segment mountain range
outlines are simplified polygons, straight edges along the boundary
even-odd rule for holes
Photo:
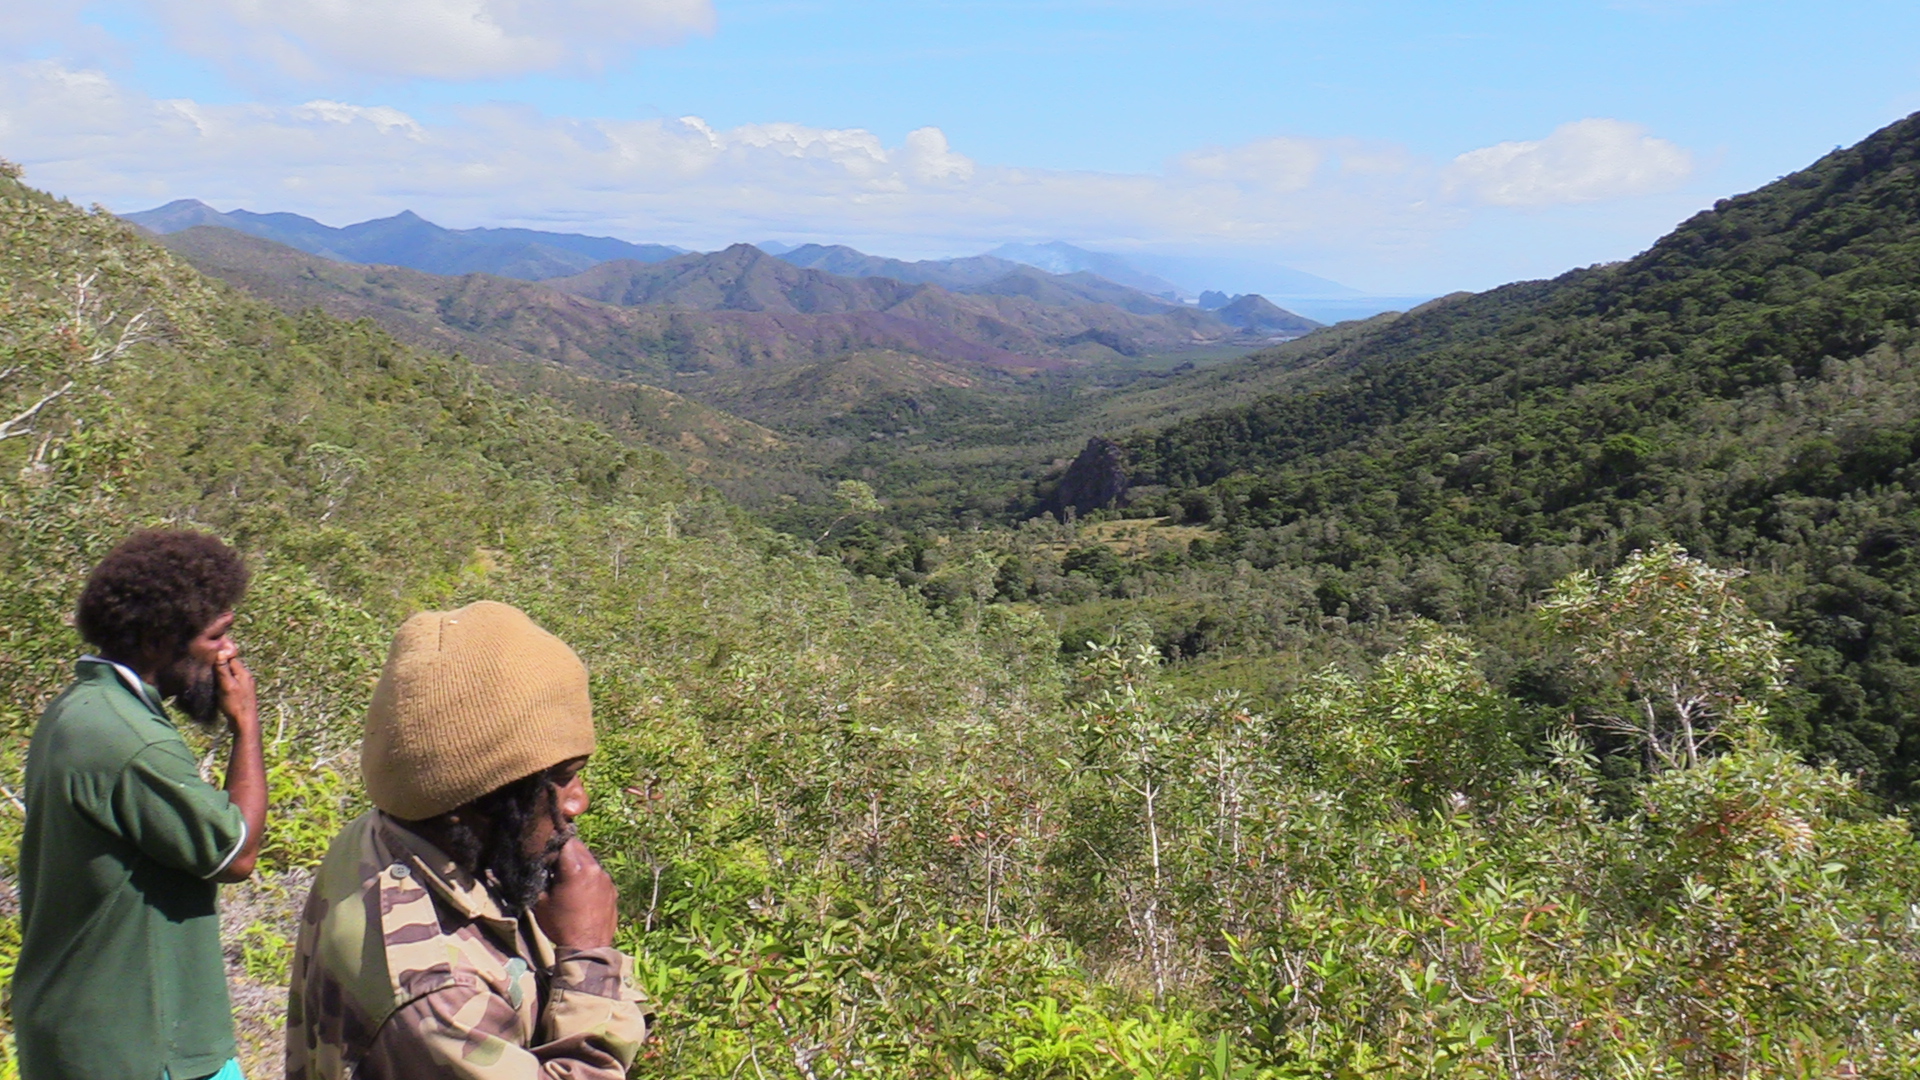
[[[659,261],[684,253],[686,249],[654,244],[635,244],[612,238],[512,228],[446,229],[409,212],[337,228],[291,213],[256,213],[241,209],[223,213],[195,199],[181,199],[153,209],[121,215],[124,219],[163,235],[201,226],[215,226],[271,240],[308,253],[345,262],[401,266],[438,274],[486,273],[527,280],[566,276],[612,259]]]
[[[1127,356],[1150,348],[1173,349],[1230,340],[1237,335],[1293,337],[1318,325],[1269,305],[1246,304],[1211,314],[1183,304],[1161,300],[1090,274],[1052,275],[1018,264],[983,282],[948,288],[936,283],[868,274],[855,277],[796,264],[792,256],[771,256],[753,245],[739,244],[709,255],[691,254],[658,263],[617,260],[544,284],[563,291],[626,307],[673,306],[708,311],[762,311],[815,315],[883,311],[958,330],[967,337],[1028,355],[1041,356],[1056,348],[1091,342]],[[852,262],[848,259],[823,258],[819,262]]]
[[[744,243],[713,254],[685,253],[657,263],[617,258],[576,274],[535,282],[479,273],[452,276],[406,268],[342,262],[222,226],[196,226],[163,235],[163,242],[207,272],[292,309],[315,306],[346,317],[372,317],[406,341],[492,360],[559,364],[596,377],[661,381],[674,374],[824,359],[863,349],[887,350],[1016,373],[1057,370],[1103,358],[1207,347],[1252,348],[1272,339],[1307,332],[1316,325],[1283,312],[1248,309],[1243,325],[1190,306],[1160,302],[1109,283],[1069,278],[1057,283],[1030,268],[1015,266],[995,292],[991,282],[970,294],[882,277],[847,277],[793,265]],[[1088,298],[1108,294],[1144,312]]]
[[[886,277],[902,281],[934,284],[960,292],[979,290],[1010,274],[1040,272],[1054,283],[1107,294],[1082,297],[1121,305],[1143,313],[1160,304],[1184,302],[1219,282],[1241,285],[1236,291],[1259,292],[1243,283],[1256,279],[1279,287],[1268,297],[1300,297],[1305,305],[1347,318],[1410,305],[1424,298],[1371,298],[1340,284],[1283,267],[1257,263],[1094,252],[1062,242],[1005,245],[986,255],[913,261],[868,255],[843,245],[762,243],[760,249],[795,265],[852,277]],[[195,199],[183,199],[122,217],[160,235],[204,225],[232,229],[339,261],[399,266],[441,274],[486,273],[532,281],[568,276],[609,260],[660,261],[689,252],[670,245],[633,243],[609,237],[514,228],[447,229],[408,212],[338,228],[292,213],[257,213],[242,209],[222,212]],[[1171,267],[1166,277],[1144,271],[1143,265]],[[1115,285],[1142,294],[1117,301]]]

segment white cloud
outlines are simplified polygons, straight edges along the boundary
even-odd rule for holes
[[[383,106],[367,107],[321,99],[308,102],[290,112],[297,119],[347,125],[364,122],[371,124],[381,135],[399,130],[418,140],[424,135],[423,129],[412,117],[398,110]]]
[[[1590,202],[1649,194],[1674,188],[1693,175],[1693,156],[1679,145],[1650,135],[1642,126],[1611,119],[1586,119],[1562,125],[1542,140],[1504,142],[1457,156],[1446,172],[1446,194],[1498,206],[1539,206]]]
[[[1393,145],[1280,138],[1199,150],[1170,162],[1165,172],[1128,174],[1019,168],[981,164],[956,150],[939,127],[922,127],[894,144],[869,131],[771,122],[718,129],[701,119],[600,120],[555,118],[518,106],[473,107],[445,119],[419,118],[389,107],[320,100],[285,108],[150,99],[98,73],[41,61],[0,66],[0,155],[27,164],[29,181],[76,199],[132,211],[190,195],[224,208],[295,211],[338,224],[410,209],[449,226],[514,224],[603,233],[710,249],[733,241],[772,238],[852,243],[892,254],[974,252],[1006,241],[1067,239],[1109,249],[1274,252],[1318,272],[1366,287],[1366,267],[1423,263],[1449,287],[1459,287],[1462,273],[1441,251],[1477,221],[1500,216],[1472,204],[1528,205],[1648,190],[1683,174],[1686,152],[1615,122],[1582,122],[1541,141],[1476,150],[1445,166]],[[1382,291],[1414,291],[1403,276]]]
[[[0,42],[29,45],[36,44],[43,38],[69,36],[76,27],[75,14],[64,5],[47,3],[42,0],[0,0]]]
[[[712,0],[139,0],[182,48],[230,67],[242,62],[301,79],[320,79],[342,73],[446,79],[486,78],[599,65],[636,46],[668,43],[713,28]]]
[[[948,140],[943,131],[936,127],[923,127],[907,133],[901,153],[903,164],[915,178],[926,183],[941,182],[965,183],[975,175],[975,163],[967,157],[951,150]]]
[[[1325,144],[1305,139],[1279,137],[1259,140],[1231,148],[1212,147],[1184,155],[1177,164],[1194,176],[1253,184],[1280,193],[1300,191],[1308,187],[1327,156]]]

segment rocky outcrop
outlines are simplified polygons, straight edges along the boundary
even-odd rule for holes
[[[1070,508],[1076,516],[1100,509],[1125,504],[1129,484],[1126,453],[1120,445],[1108,438],[1095,435],[1067,468],[1054,491],[1042,504],[1041,510],[1064,519]]]
[[[1213,315],[1230,326],[1249,332],[1290,337],[1301,336],[1322,325],[1279,307],[1258,294],[1244,294],[1217,308]]]

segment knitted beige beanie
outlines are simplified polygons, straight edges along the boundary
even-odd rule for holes
[[[513,606],[482,600],[452,612],[424,612],[407,619],[394,637],[367,716],[361,754],[362,771],[369,796],[378,808],[406,821],[434,817],[515,780],[570,759],[591,754],[595,746],[587,672],[572,650]]]

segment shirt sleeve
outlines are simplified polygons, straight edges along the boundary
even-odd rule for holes
[[[234,859],[247,838],[246,818],[225,792],[203,781],[187,748],[162,742],[148,746],[128,762],[116,782],[110,801],[110,828],[154,861],[203,879],[214,877]]]
[[[434,991],[402,1007],[385,1021],[354,1075],[362,1080],[561,1080],[623,1080],[647,1035],[643,999],[626,976],[630,960],[612,948],[564,951],[551,982],[551,997],[539,1023],[540,1044],[521,1046],[519,1015],[509,1002],[476,979],[465,979]]]

